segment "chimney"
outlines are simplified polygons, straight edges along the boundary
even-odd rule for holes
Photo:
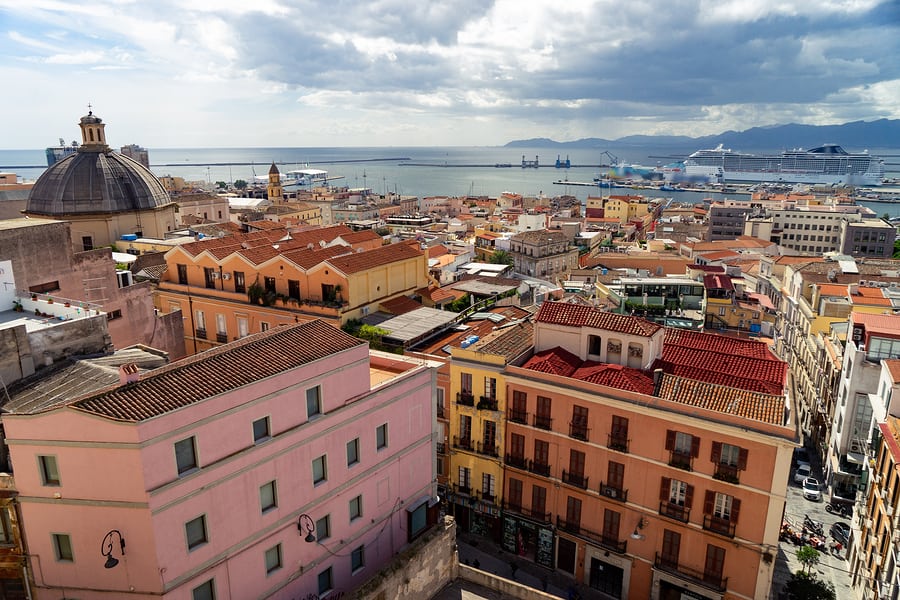
[[[120,385],[124,385],[139,381],[140,377],[139,369],[136,363],[127,363],[119,366],[119,373]]]
[[[663,377],[663,369],[658,368],[653,371],[653,383],[654,385],[653,396],[659,397],[660,389],[662,383]]]

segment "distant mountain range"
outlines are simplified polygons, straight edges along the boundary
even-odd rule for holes
[[[546,138],[510,141],[503,147],[514,148],[588,148],[605,149],[610,147],[623,148],[645,148],[650,147],[658,149],[713,148],[719,144],[737,151],[776,150],[816,147],[826,143],[836,143],[848,150],[857,151],[872,148],[897,148],[900,144],[900,120],[881,119],[874,121],[856,121],[839,125],[819,126],[792,124],[757,127],[742,131],[727,131],[720,134],[694,138],[686,136],[658,136],[636,135],[610,140],[599,138],[587,138],[566,142],[559,142]]]

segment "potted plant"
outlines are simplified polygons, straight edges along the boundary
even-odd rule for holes
[[[31,299],[32,301],[36,301],[37,299],[37,295],[36,293],[32,293],[31,295]]]
[[[53,304],[53,300],[52,297],[48,297],[47,299],[47,303],[49,304]]]
[[[66,307],[70,307],[71,305],[69,301],[65,301],[64,306]]]

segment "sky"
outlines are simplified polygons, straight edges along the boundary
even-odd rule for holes
[[[0,149],[32,149],[80,138],[77,120],[91,110],[107,124],[106,136],[112,146],[134,143],[150,148],[397,146],[498,146],[512,140],[545,137],[564,142],[589,137],[615,139],[632,134],[697,136],[785,123],[829,124],[900,117],[900,2],[896,0],[329,0],[27,0],[0,0],[0,108],[7,117],[0,138]]]

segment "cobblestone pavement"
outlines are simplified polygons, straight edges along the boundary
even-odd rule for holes
[[[828,532],[835,522],[840,521],[850,524],[850,520],[828,513],[825,507],[829,494],[827,489],[823,489],[823,499],[817,502],[808,500],[803,497],[801,487],[793,481],[794,470],[792,468],[787,493],[785,516],[792,524],[802,527],[805,514],[813,520],[822,523],[829,545],[833,540]],[[846,559],[848,553],[845,547],[840,557],[826,550],[820,553],[820,562],[813,570],[816,576],[823,580],[831,582],[834,586],[837,598],[842,600],[854,598],[850,585],[849,564]],[[796,557],[797,550],[801,547],[789,541],[780,542],[772,588],[770,598],[779,599],[785,583],[790,579],[790,575],[803,567]],[[822,469],[813,455],[812,473],[821,483],[824,479]]]

